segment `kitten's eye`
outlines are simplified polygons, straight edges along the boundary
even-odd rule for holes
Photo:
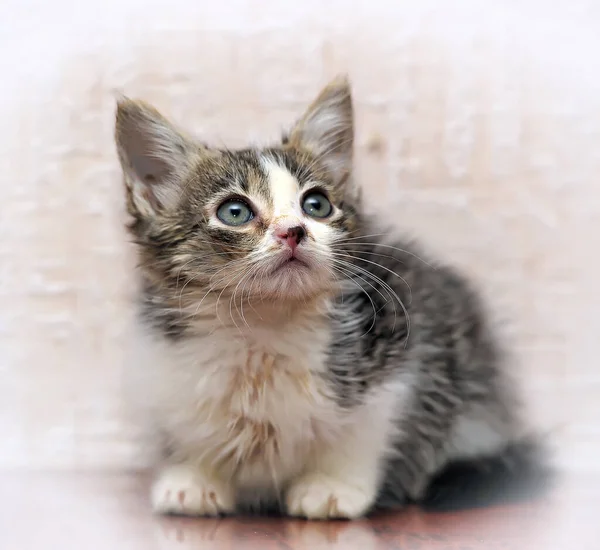
[[[217,210],[217,218],[225,224],[231,226],[240,226],[245,224],[251,220],[254,216],[253,212],[247,204],[239,200],[232,199],[224,202]]]
[[[332,204],[324,194],[319,192],[313,192],[306,195],[303,201],[302,206],[303,211],[308,215],[315,218],[326,218],[332,213],[333,209]]]

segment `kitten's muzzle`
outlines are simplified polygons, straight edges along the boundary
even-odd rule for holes
[[[275,232],[275,236],[278,241],[290,248],[293,254],[298,246],[306,237],[306,229],[301,225],[297,225],[292,227],[279,229]]]

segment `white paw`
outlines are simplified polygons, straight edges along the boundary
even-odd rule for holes
[[[227,488],[224,484],[203,474],[198,470],[186,465],[167,466],[161,471],[152,488],[152,505],[155,512],[163,514],[171,514],[191,516],[215,516],[225,513],[232,513],[235,505],[232,491]]]
[[[323,519],[334,518],[353,519],[364,515],[374,502],[374,494],[365,491],[357,487],[323,474],[312,474],[302,478],[292,485],[287,494],[286,502],[288,514],[294,516],[305,517],[309,519]]]

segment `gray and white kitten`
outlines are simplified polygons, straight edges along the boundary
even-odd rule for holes
[[[162,446],[163,458],[151,495],[156,512],[192,515],[212,515],[273,506],[290,515],[311,518],[358,518],[375,508],[435,500],[441,488],[456,488],[463,497],[471,479],[484,478],[474,491],[487,491],[490,480],[504,480],[503,472],[516,476],[528,469],[538,447],[524,438],[513,388],[503,371],[503,359],[476,294],[464,277],[441,265],[433,266],[413,244],[386,235],[362,212],[359,189],[353,179],[353,110],[349,82],[339,77],[325,88],[283,140],[272,147],[232,150],[212,148],[184,134],[146,103],[123,98],[117,103],[116,140],[125,180],[131,231],[139,252],[139,331],[131,371],[136,379],[134,396]]]

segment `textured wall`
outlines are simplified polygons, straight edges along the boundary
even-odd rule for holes
[[[141,464],[134,435],[127,427],[120,398],[120,376],[130,321],[131,257],[122,228],[122,194],[112,141],[113,89],[146,98],[206,139],[232,145],[275,138],[327,79],[339,71],[348,71],[354,81],[358,124],[358,166],[370,203],[478,278],[503,315],[513,318],[512,341],[531,400],[531,415],[558,432],[562,460],[575,468],[598,467],[600,452],[600,375],[596,350],[600,326],[600,259],[600,3],[591,0],[516,1],[305,0],[293,3],[271,1],[97,0],[85,2],[3,0],[0,10],[0,153],[0,467],[129,467]]]

